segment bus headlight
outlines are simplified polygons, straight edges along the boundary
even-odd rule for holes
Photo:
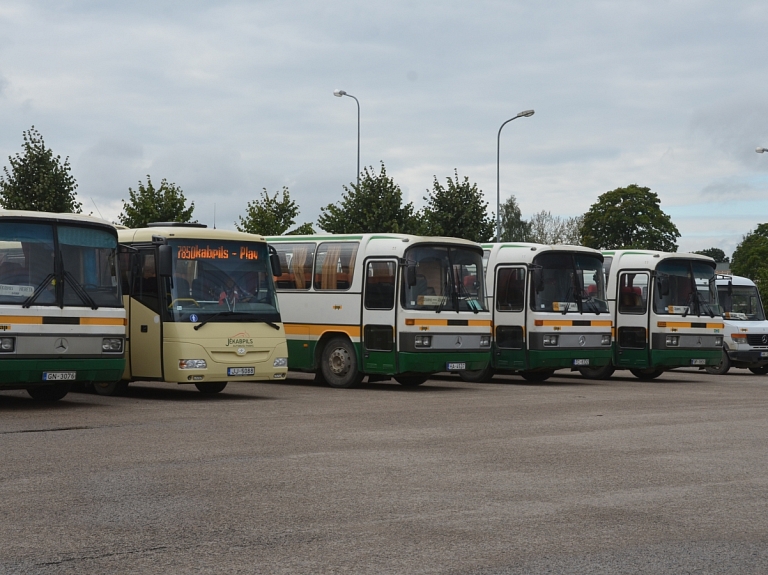
[[[102,343],[102,350],[106,352],[123,352],[123,338],[103,338]]]
[[[546,346],[557,346],[558,344],[558,335],[550,334],[543,336],[543,344]]]
[[[202,359],[180,359],[179,362],[179,369],[207,369],[207,362]]]
[[[288,358],[282,357],[277,357],[273,362],[273,367],[287,367],[288,363]]]
[[[416,335],[414,341],[415,347],[431,347],[431,335]]]
[[[601,345],[610,345],[611,343],[611,335],[607,334],[605,334],[601,336]]]
[[[665,343],[667,347],[679,346],[679,336],[673,335],[667,335],[665,338]]]
[[[715,346],[718,347],[722,347],[723,343],[723,336],[716,336],[715,339]]]
[[[485,335],[480,337],[480,347],[490,347],[491,339],[490,335]]]
[[[0,352],[13,352],[15,348],[15,337],[4,337],[0,339]]]

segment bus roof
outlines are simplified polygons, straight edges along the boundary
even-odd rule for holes
[[[332,241],[358,241],[363,245],[370,246],[371,244],[389,247],[391,251],[403,251],[412,245],[423,243],[435,243],[461,245],[481,251],[480,245],[473,241],[458,238],[444,237],[419,236],[406,234],[390,233],[381,233],[377,234],[326,234],[278,236],[267,236],[266,240],[271,243],[294,242],[304,242],[311,241],[315,242]]]
[[[732,285],[741,286],[757,286],[753,281],[746,277],[733,275],[721,274],[717,274],[716,279],[716,285],[727,285],[730,281]]]
[[[195,227],[167,226],[169,227],[158,226],[132,229],[126,228],[118,229],[118,237],[120,242],[148,243],[152,241],[153,236],[161,236],[167,239],[189,239],[264,242],[265,238],[263,236],[230,230]]]
[[[4,210],[0,209],[0,218],[28,219],[45,219],[60,222],[73,222],[103,226],[115,229],[115,225],[103,219],[88,215],[67,213],[55,213],[25,210]]]
[[[600,251],[582,246],[562,244],[541,244],[526,242],[502,242],[498,243],[486,243],[482,244],[483,249],[491,251],[490,258],[497,261],[501,259],[506,260],[510,258],[517,262],[525,262],[530,263],[538,255],[545,252],[552,251],[574,253],[581,253],[595,256],[602,261],[603,257]]]
[[[655,269],[661,261],[672,259],[678,259],[697,260],[710,265],[715,269],[716,263],[712,258],[698,254],[679,252],[667,252],[647,250],[621,249],[615,250],[602,250],[603,257],[612,257],[611,269],[612,273],[616,270],[623,268],[650,269]]]

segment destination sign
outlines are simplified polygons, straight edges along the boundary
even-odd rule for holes
[[[179,245],[177,249],[177,258],[180,260],[216,260],[228,259],[251,260],[259,260],[259,251],[244,245],[231,250],[229,247],[221,245],[217,246],[183,245]]]

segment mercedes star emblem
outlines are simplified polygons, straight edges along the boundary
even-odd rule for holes
[[[60,338],[55,341],[54,346],[55,351],[59,353],[63,353],[67,351],[68,347],[68,343],[66,339],[62,338]]]
[[[237,350],[236,354],[242,356],[246,354],[246,349],[243,347],[239,347]]]
[[[586,343],[586,337],[583,335],[580,336],[578,341],[580,346],[584,346]]]

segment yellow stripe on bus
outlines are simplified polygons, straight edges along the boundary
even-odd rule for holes
[[[319,336],[327,332],[333,331],[345,333],[351,337],[359,338],[361,334],[360,326],[340,325],[318,324],[294,324],[284,323],[284,327],[286,335],[307,335],[307,331],[312,336]]]
[[[656,324],[661,328],[667,327],[668,328],[693,328],[692,323],[701,323],[699,322],[666,322],[660,321]],[[724,329],[724,323],[706,323],[705,328]]]
[[[125,318],[106,318],[84,317],[80,317],[80,325],[116,325],[121,326],[127,323]]]
[[[407,318],[405,321],[406,325],[421,325],[444,326],[448,326],[450,321],[459,321],[461,322],[466,321],[468,327],[489,327],[493,324],[491,320],[460,320],[438,319],[414,318]]]
[[[61,324],[64,325],[87,325],[110,326],[122,326],[126,325],[126,318],[120,318],[77,317],[68,317],[64,319],[73,319],[78,321],[78,323]],[[44,320],[43,316],[0,316],[0,324],[16,324],[39,325],[43,324]],[[61,317],[59,316],[44,316],[46,317]],[[50,324],[54,326],[59,324]]]
[[[42,324],[44,319],[40,316],[0,316],[0,323],[21,324]]]
[[[538,320],[538,319],[533,321],[536,326],[560,326],[564,327],[566,326],[570,327],[574,326],[574,321],[579,322],[583,321],[588,322],[591,327],[612,327],[612,320]],[[577,328],[582,326],[577,324]]]

